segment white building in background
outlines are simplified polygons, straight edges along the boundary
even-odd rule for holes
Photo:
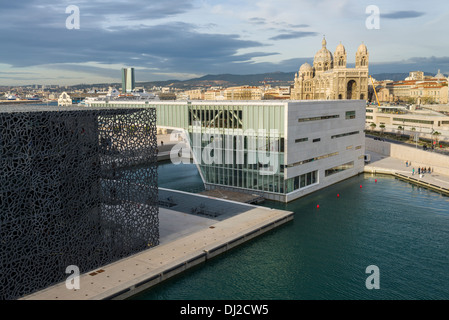
[[[260,100],[262,101],[159,101],[113,100],[105,101],[97,100],[90,103],[91,107],[113,106],[144,107],[155,108],[157,112],[157,128],[179,129],[184,133],[196,165],[207,189],[224,189],[260,195],[268,199],[284,202],[291,201],[361,173],[364,169],[365,139],[365,112],[366,102],[361,100],[299,101]],[[179,156],[177,150],[173,156]]]
[[[59,96],[58,101],[58,106],[71,106],[72,104],[72,98],[65,92],[64,92]]]

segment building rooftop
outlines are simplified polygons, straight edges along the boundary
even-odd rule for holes
[[[88,111],[99,110],[103,111],[108,110],[121,110],[142,109],[144,106],[140,107],[118,106],[115,105],[110,107],[88,107],[79,105],[65,106],[44,105],[32,104],[0,104],[0,113],[14,113],[21,112],[19,113],[38,112],[63,112],[84,111]]]

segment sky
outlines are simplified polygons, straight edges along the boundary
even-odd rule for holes
[[[449,74],[449,43],[446,39],[449,28],[449,1],[443,0],[368,0],[151,0],[22,0],[18,1],[0,0],[0,85],[54,84],[67,85],[121,82],[121,68],[134,66],[137,82],[174,79],[185,80],[209,74],[255,74],[273,72],[296,72],[305,61],[312,64],[314,55],[320,49],[323,36],[327,41],[327,48],[333,53],[340,42],[344,45],[348,54],[348,65],[353,64],[358,46],[363,42],[367,46],[370,56],[370,73],[422,71]]]

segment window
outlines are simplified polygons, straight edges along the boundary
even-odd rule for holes
[[[306,142],[308,141],[308,138],[300,138],[302,139],[297,139],[296,138],[295,143]]]
[[[339,118],[341,116],[337,115],[332,115],[328,116],[322,116],[318,117],[302,118],[298,119],[298,122],[304,122],[315,121],[331,119]]]
[[[354,167],[354,162],[350,162],[327,170],[325,172],[325,176],[327,177],[334,174],[350,169]]]
[[[359,134],[360,133],[359,131],[355,131],[355,132],[346,133],[332,136],[331,138],[334,139],[343,137],[353,135]]]
[[[357,118],[356,117],[356,112],[354,111],[350,111],[346,112],[346,120],[353,119]]]
[[[286,181],[286,185],[293,183],[293,189],[290,188],[290,192],[304,188],[308,186],[313,185],[318,183],[318,171],[314,171],[296,177],[288,180]]]
[[[321,140],[321,138],[316,138],[318,139],[314,139],[313,142],[314,143],[322,141]]]
[[[403,122],[418,123],[434,125],[434,121],[423,120],[415,119],[396,118],[395,118],[393,118],[393,121]]]
[[[317,157],[309,159],[294,163],[295,164],[287,165],[287,168],[291,168],[297,166],[309,163],[315,161],[328,158],[331,157],[336,156],[340,153],[338,152],[334,152],[336,153],[333,153]]]

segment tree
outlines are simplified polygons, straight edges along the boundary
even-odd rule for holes
[[[414,138],[416,134],[416,128],[414,127],[411,128],[412,134],[410,134],[410,140],[414,139]]]
[[[385,130],[385,126],[386,125],[382,124],[379,126],[383,135],[384,132]]]
[[[377,125],[375,123],[371,123],[370,126],[372,129],[372,131],[374,131]]]
[[[437,145],[439,144],[439,137],[441,134],[440,132],[436,131],[435,130],[432,134],[433,137],[434,135]]]

